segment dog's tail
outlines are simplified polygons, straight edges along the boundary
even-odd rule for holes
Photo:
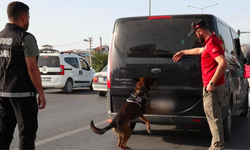
[[[102,129],[100,129],[94,126],[94,124],[93,119],[90,123],[90,127],[92,130],[94,132],[98,134],[103,134],[107,131],[116,126],[116,122],[114,121],[113,121],[107,126]]]

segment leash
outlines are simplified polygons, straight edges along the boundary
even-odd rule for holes
[[[170,115],[176,115],[184,113],[189,111],[199,104],[203,99],[203,98],[210,92],[206,91],[206,87],[205,89],[205,93],[206,92],[194,105],[185,110],[179,112],[173,113],[167,113]],[[215,92],[215,94],[217,98],[218,102],[219,100],[219,105],[221,105],[217,94],[217,90],[215,90],[211,92]],[[147,101],[149,101],[148,96],[146,92],[144,92],[144,95]],[[147,102],[146,105],[148,104]]]
[[[202,101],[205,96],[206,96],[208,92],[207,92],[205,88],[206,93],[199,99],[199,101],[194,104],[194,105],[187,109],[179,112],[173,113],[169,113],[170,115],[174,115],[181,114],[187,112],[192,109],[197,105],[198,105],[198,103]]]
[[[171,114],[174,115],[181,114],[187,112],[192,109],[197,105],[198,105],[199,102],[203,100],[203,99],[208,93],[208,92],[205,87],[205,92],[206,92],[201,98],[201,99],[192,106],[189,108],[180,112],[174,113],[170,113],[171,116]],[[214,92],[216,96],[219,103],[219,105],[221,105],[221,101],[220,103],[219,98],[217,94],[217,90],[215,90],[211,92]]]

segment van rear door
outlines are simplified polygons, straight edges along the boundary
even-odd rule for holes
[[[111,75],[111,86],[108,98],[110,100],[111,108],[111,112],[116,112],[134,90],[136,83],[132,78],[139,78],[143,76],[155,77],[157,80],[155,85],[151,87],[150,96],[152,101],[158,99],[169,101],[172,105],[173,112],[178,112],[190,107],[196,103],[202,95],[202,79],[200,65],[200,56],[184,56],[178,63],[174,63],[172,59],[173,55],[180,50],[193,48],[202,46],[196,38],[186,36],[190,31],[190,26],[192,22],[198,19],[208,20],[204,14],[204,18],[192,16],[170,16],[150,17],[130,18],[118,19],[115,26],[114,33],[114,38],[112,51],[110,57],[109,67]],[[200,106],[190,111],[188,115],[205,115],[201,103]]]
[[[40,68],[41,75],[58,75],[60,72],[60,58],[58,56],[52,55],[42,55],[40,56],[39,57],[38,62],[39,70]],[[42,80],[46,80],[46,78],[42,78]]]

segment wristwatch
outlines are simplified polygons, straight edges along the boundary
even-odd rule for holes
[[[213,86],[214,86],[214,82],[210,81],[209,84]]]

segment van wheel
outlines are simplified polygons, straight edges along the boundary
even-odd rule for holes
[[[66,83],[63,89],[64,93],[71,93],[73,90],[73,84],[71,79],[68,79],[66,82]]]
[[[91,83],[89,87],[90,90],[93,91],[93,85],[92,87],[93,81],[91,81]]]
[[[102,97],[106,95],[107,92],[101,91],[98,92],[99,96],[103,96]]]
[[[249,102],[248,102],[248,92],[247,93],[245,97],[245,100],[243,106],[242,106],[242,113],[240,114],[240,116],[247,116],[248,113],[248,105],[250,105],[248,104]],[[247,90],[248,91],[248,90]]]
[[[223,121],[224,136],[225,140],[229,140],[231,135],[232,129],[232,110],[231,103],[230,101],[228,106],[227,113],[227,114],[224,120]]]

